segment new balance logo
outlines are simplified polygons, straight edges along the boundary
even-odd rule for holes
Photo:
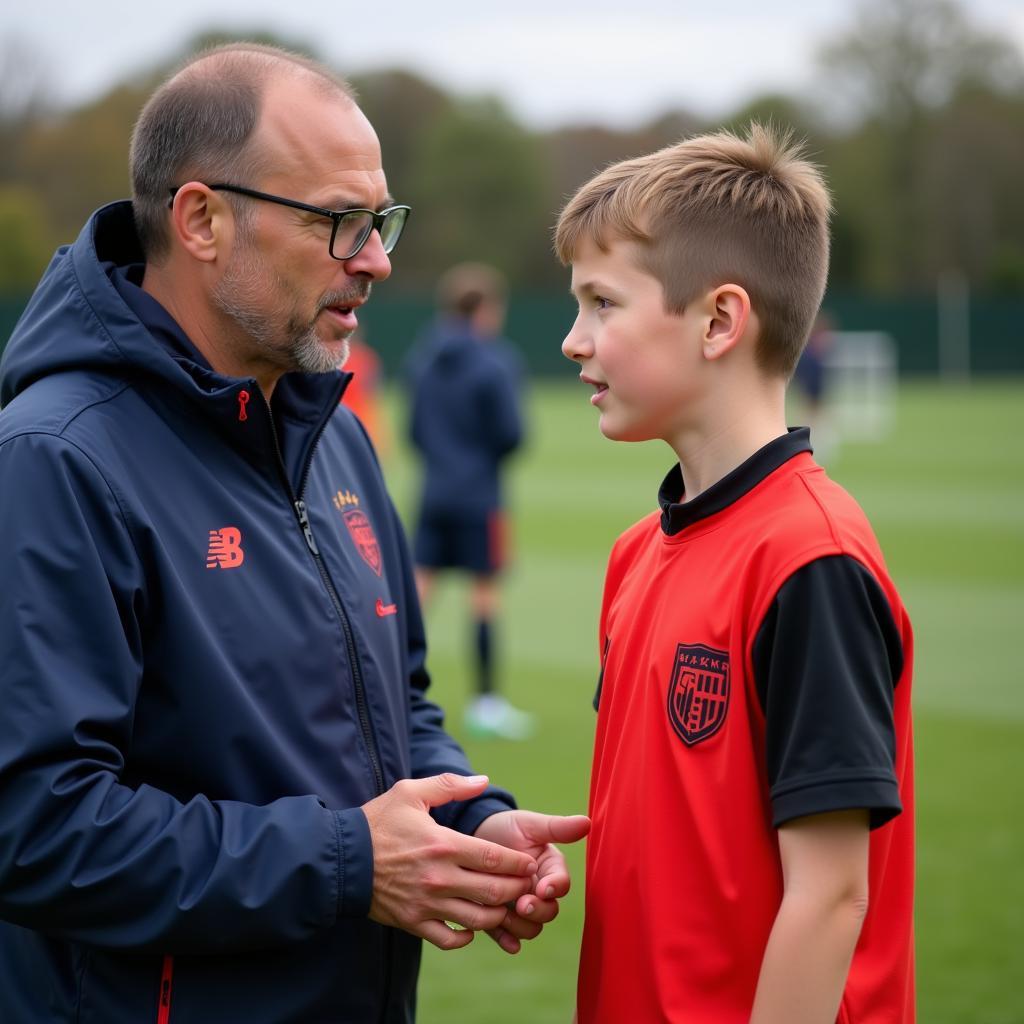
[[[244,562],[244,553],[241,547],[241,533],[236,527],[225,527],[220,529],[209,531],[209,544],[206,565],[207,569],[217,568],[224,569],[236,568]]]

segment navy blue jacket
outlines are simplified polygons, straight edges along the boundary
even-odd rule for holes
[[[501,506],[500,469],[502,461],[522,443],[523,431],[520,407],[521,372],[514,348],[501,339],[478,340],[467,322],[459,319],[441,319],[417,342],[407,362],[411,404],[410,435],[424,462],[422,511],[472,517],[494,511]]]
[[[74,245],[59,250],[14,332],[0,368],[0,700],[0,1019],[6,1024],[69,1021],[113,1024],[158,1021],[160,999],[170,997],[169,1022],[259,1023],[411,1021],[420,950],[418,939],[369,921],[373,856],[362,804],[403,778],[470,770],[462,750],[444,731],[440,710],[426,699],[425,645],[406,544],[369,443],[351,412],[338,405],[345,375],[285,375],[268,405],[254,381],[215,374],[162,307],[137,287],[142,262],[127,202],[100,209]],[[513,806],[510,796],[493,789],[477,800],[437,809],[438,821],[469,834],[489,814]]]

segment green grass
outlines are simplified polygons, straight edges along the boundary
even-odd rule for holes
[[[828,465],[830,473],[859,499],[876,529],[913,621],[916,636],[915,723],[917,743],[918,847],[917,933],[919,1018],[924,1024],[1022,1024],[1024,1018],[1024,782],[1024,672],[1014,647],[1024,624],[1024,382],[957,388],[912,383],[899,390],[894,432],[881,443],[845,443]],[[435,696],[449,710],[451,730],[465,743],[475,767],[515,790],[522,806],[559,813],[585,811],[594,717],[591,701],[597,675],[597,615],[607,549],[620,531],[654,506],[657,487],[672,458],[664,445],[620,446],[601,439],[582,387],[547,385],[532,390],[530,448],[516,464],[512,482],[516,560],[507,585],[501,640],[504,686],[516,702],[538,713],[538,736],[527,744],[476,743],[464,738],[458,719],[469,687],[464,587],[456,580],[442,587],[428,620]],[[564,1024],[571,1018],[582,915],[582,847],[567,849],[576,882],[558,920],[514,959],[480,935],[467,950],[445,954],[426,946],[420,993],[420,1024]],[[403,513],[412,509],[415,479],[408,453],[398,447],[387,461],[387,473]]]

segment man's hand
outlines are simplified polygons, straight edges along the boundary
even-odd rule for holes
[[[388,792],[363,805],[372,838],[374,873],[370,918],[382,924],[399,927],[444,949],[460,948],[473,940],[475,931],[496,929],[507,916],[507,905],[530,891],[540,868],[536,856],[511,844],[487,842],[440,826],[428,815],[431,807],[478,796],[488,785],[485,776],[465,777],[448,773],[424,779],[399,781]],[[463,926],[466,931],[452,929],[446,920]]]
[[[475,836],[522,852],[535,859],[537,866],[529,891],[514,902],[510,901],[507,913],[498,926],[488,929],[488,934],[502,949],[511,954],[519,953],[522,940],[534,939],[545,924],[558,914],[558,900],[569,892],[570,879],[564,856],[552,843],[571,843],[581,839],[589,832],[590,820],[584,816],[551,816],[529,811],[509,811],[497,813],[485,819],[476,830]]]

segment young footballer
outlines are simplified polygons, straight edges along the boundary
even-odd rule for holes
[[[912,628],[868,522],[855,501],[814,462],[808,429],[786,429],[785,389],[820,305],[828,269],[829,196],[818,170],[775,130],[754,124],[744,138],[726,132],[702,136],[605,169],[581,188],[561,212],[555,249],[571,270],[579,314],[561,348],[579,367],[605,437],[623,441],[664,440],[677,459],[657,492],[659,508],[621,535],[610,556],[600,620],[601,671],[591,793],[585,924],[578,987],[579,1024],[679,1022],[687,1024],[904,1024],[913,1020]]]

